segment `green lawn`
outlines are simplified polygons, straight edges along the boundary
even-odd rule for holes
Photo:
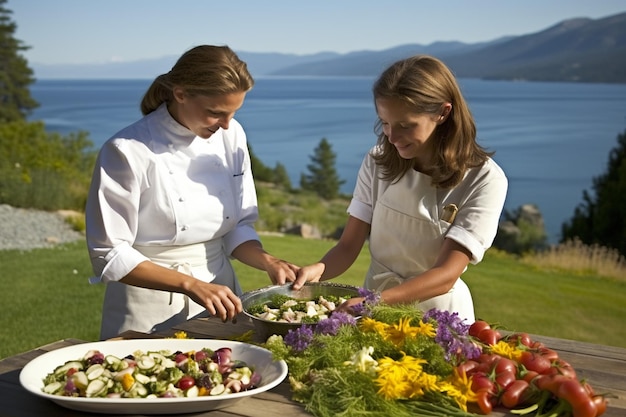
[[[506,329],[617,346],[626,347],[626,331],[622,328],[626,318],[626,281],[613,280],[593,276],[536,270],[508,256],[489,252],[481,264],[469,268],[464,277],[473,292],[477,316],[493,323],[498,323]],[[84,241],[52,248],[28,251],[6,250],[0,252],[0,303],[2,310],[0,317],[0,359],[63,338],[97,340],[104,287],[100,285],[90,285],[87,280],[91,272]],[[298,264],[316,262],[335,242],[318,240],[307,240],[292,236],[263,236],[264,245],[272,253]],[[244,291],[270,285],[269,278],[263,273],[235,262],[235,267]],[[365,250],[351,270],[334,282],[360,285],[368,265]]]

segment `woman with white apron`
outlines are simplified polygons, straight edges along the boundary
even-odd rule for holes
[[[150,332],[166,329],[200,314],[213,314],[225,321],[233,318],[242,311],[241,289],[228,258],[234,258],[252,267],[266,271],[274,284],[296,280],[297,267],[266,253],[253,226],[259,215],[245,132],[234,116],[254,82],[244,62],[227,46],[202,45],[185,52],[170,71],[154,79],[141,102],[142,118],[123,129],[107,141],[99,151],[86,206],[86,239],[94,273],[93,281],[107,284],[102,315],[101,339],[107,339],[127,330]]]
[[[383,303],[412,304],[424,311],[434,308],[456,313],[470,324],[475,319],[472,297],[468,287],[460,277],[470,263],[479,263],[495,237],[508,186],[506,176],[486,151],[477,144],[474,122],[453,76],[441,61],[429,56],[415,56],[395,63],[380,76],[373,88],[378,120],[377,125],[378,143],[366,156],[360,168],[352,201],[348,209],[349,218],[339,242],[318,263],[305,267],[303,276],[294,284],[297,289],[308,279],[312,281],[332,279],[346,271],[357,257],[365,241],[369,239],[371,262],[363,287],[380,293]],[[347,302],[344,309],[362,300],[357,298]]]

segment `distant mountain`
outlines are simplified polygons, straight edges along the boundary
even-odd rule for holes
[[[537,33],[512,37],[504,37],[488,42],[469,44],[458,42],[436,42],[428,45],[408,44],[380,51],[363,50],[344,54],[329,52],[307,55],[237,51],[240,57],[247,62],[253,76],[375,76],[392,62],[416,54],[428,54],[439,57],[450,66],[459,78],[471,78],[544,81],[558,81],[626,83],[626,12],[600,19],[577,18],[564,21]],[[178,56],[169,56],[148,60],[95,64],[65,65],[45,65],[31,64],[37,78],[45,79],[50,78],[135,78],[150,79],[169,70]]]

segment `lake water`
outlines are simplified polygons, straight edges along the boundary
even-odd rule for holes
[[[609,153],[617,144],[616,137],[626,129],[626,85],[514,82],[461,79],[460,84],[476,120],[479,142],[485,147],[496,152],[494,158],[506,172],[510,185],[505,208],[511,211],[526,203],[536,204],[542,212],[551,243],[558,241],[562,223],[570,219],[576,206],[581,203],[583,190],[592,190],[592,178],[605,172]],[[373,131],[375,116],[371,95],[372,78],[259,78],[236,117],[244,126],[254,153],[271,168],[279,161],[285,166],[295,187],[299,187],[299,179],[321,139],[326,137],[337,156],[336,165],[340,177],[346,181],[342,189],[346,194],[352,192],[360,162],[367,151],[376,141]],[[65,134],[81,130],[87,131],[97,148],[112,134],[140,117],[139,103],[151,80],[39,80],[31,88],[31,94],[42,105],[32,113],[31,119],[43,120],[49,130]]]

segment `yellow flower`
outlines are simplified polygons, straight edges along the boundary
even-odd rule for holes
[[[397,361],[387,357],[379,359],[378,376],[374,382],[380,387],[378,393],[387,399],[411,398],[423,395],[423,386],[420,382],[420,377],[422,373],[422,364],[428,362],[424,360],[406,355]]]
[[[415,338],[421,328],[410,326],[411,318],[401,318],[398,323],[388,327],[383,335],[384,339],[392,341],[396,346],[403,346],[404,342],[407,338]]]
[[[457,369],[448,381],[444,382],[441,387],[441,391],[446,393],[450,397],[454,399],[455,401],[463,411],[467,411],[467,402],[477,402],[477,394],[471,389],[472,382],[471,378],[468,378],[465,372],[459,373]]]
[[[359,326],[363,331],[368,332],[376,332],[382,335],[385,334],[386,329],[388,325],[368,317],[363,317],[359,322]]]
[[[506,342],[501,340],[491,347],[492,352],[504,357],[518,361],[520,360],[522,355],[523,351],[513,346]]]
[[[434,338],[436,335],[436,330],[432,323],[427,323],[420,321],[418,333],[422,334],[431,338]]]
[[[174,333],[174,338],[177,339],[187,339],[188,337],[187,333],[184,331],[178,331]]]

